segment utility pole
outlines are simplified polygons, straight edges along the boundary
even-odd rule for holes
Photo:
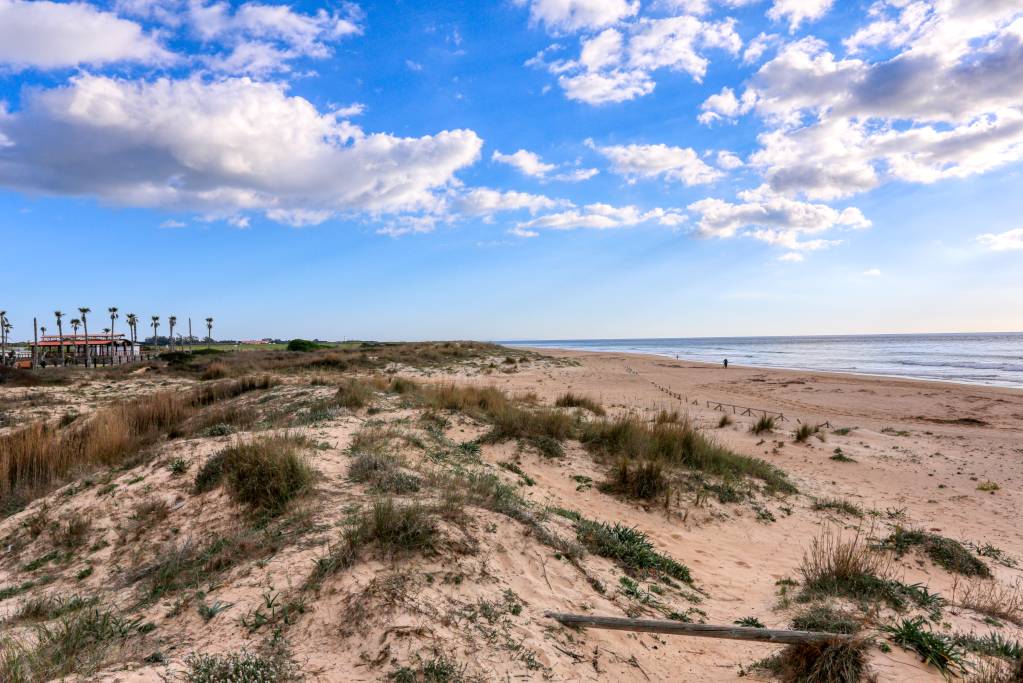
[[[33,317],[34,339],[34,343],[32,353],[32,367],[34,370],[37,366],[38,348],[38,327],[37,318]]]

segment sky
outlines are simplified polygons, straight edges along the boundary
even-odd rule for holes
[[[0,0],[0,306],[14,327],[11,339],[30,338],[34,315],[53,332],[52,310],[90,306],[96,319],[111,305],[142,317],[213,318],[220,338],[511,339],[718,336],[1023,330],[1023,0],[506,0],[502,2],[218,2],[214,0],[116,0],[94,3]]]

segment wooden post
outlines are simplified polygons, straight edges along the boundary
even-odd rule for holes
[[[34,343],[32,353],[32,368],[35,369],[37,365],[38,351],[38,329],[37,318],[33,317],[34,339]]]
[[[661,620],[650,620],[557,613],[548,612],[544,615],[566,625],[587,628],[596,628],[712,638],[791,644],[821,642],[851,639],[850,635],[821,632],[767,629],[724,625],[695,624]]]

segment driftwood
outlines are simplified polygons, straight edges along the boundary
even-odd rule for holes
[[[781,630],[723,625],[695,624],[672,621],[638,619],[569,614],[548,612],[544,615],[566,625],[588,628],[596,628],[712,638],[780,643],[789,644],[822,642],[851,639],[850,635],[819,632],[788,630]]]

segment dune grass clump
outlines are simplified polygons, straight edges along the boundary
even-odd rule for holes
[[[590,452],[614,456],[628,456],[640,460],[657,461],[667,465],[683,466],[718,476],[733,477],[749,476],[763,481],[770,490],[786,493],[798,491],[782,470],[763,460],[740,455],[706,437],[689,423],[648,425],[633,417],[623,417],[614,420],[589,422],[581,426],[580,440]]]
[[[305,583],[305,588],[314,588],[329,576],[349,568],[356,563],[363,548],[375,544],[387,554],[395,554],[431,551],[435,546],[438,534],[435,511],[419,503],[399,504],[391,498],[381,498],[374,501],[371,509],[362,511],[359,516],[344,529],[338,542],[329,548],[327,554],[316,561],[313,571]]]
[[[287,435],[275,435],[232,446],[224,451],[223,472],[226,488],[233,499],[255,510],[273,515],[279,513],[293,500],[311,489],[314,474],[300,451],[305,444],[304,440]]]
[[[717,428],[724,428],[734,423],[730,415],[725,414],[722,415],[717,424]]]
[[[62,429],[41,421],[0,437],[0,501],[4,501],[2,512],[14,512],[31,499],[52,489],[71,473],[96,467],[118,465],[138,455],[140,450],[157,442],[163,435],[177,430],[184,422],[207,406],[247,392],[272,386],[272,381],[267,377],[243,379],[206,384],[190,392],[166,391],[113,403],[98,410],[88,419],[76,421]]]
[[[812,509],[817,511],[832,510],[860,518],[864,515],[863,509],[848,500],[839,498],[822,498],[815,499],[812,505]]]
[[[112,650],[124,645],[132,637],[144,631],[138,620],[129,620],[111,611],[91,607],[62,617],[55,625],[36,625],[32,641],[7,640],[0,643],[0,679],[6,683],[33,683],[61,678],[74,674],[87,678],[104,664]]]
[[[797,630],[825,632],[851,635],[859,632],[862,628],[862,624],[853,614],[826,604],[816,604],[803,609],[794,616],[791,621],[792,628]]]
[[[608,480],[600,489],[606,492],[617,493],[632,498],[651,500],[663,494],[669,489],[670,485],[662,464],[656,461],[637,462],[623,457],[618,460],[610,472]]]
[[[572,408],[581,408],[599,416],[603,416],[606,412],[602,406],[596,401],[588,397],[575,394],[571,392],[567,392],[558,398],[555,402],[555,407]]]
[[[903,618],[897,622],[882,627],[881,629],[893,642],[902,647],[916,652],[924,663],[935,667],[945,675],[968,672],[963,650],[948,636],[934,632],[923,617]]]
[[[804,553],[800,569],[804,585],[799,599],[806,601],[829,597],[842,597],[868,605],[881,602],[897,610],[903,610],[910,604],[934,611],[940,609],[944,602],[939,596],[916,584],[907,585],[895,578],[893,565],[890,557],[873,549],[858,529],[849,536],[843,536],[832,528],[826,528],[812,540],[810,548]]]
[[[312,486],[313,472],[300,451],[306,445],[304,439],[285,434],[262,437],[251,441],[237,443],[210,457],[197,474],[194,491],[201,493],[210,490],[222,482],[233,499],[257,512],[273,515],[279,514],[294,499],[308,492]]]
[[[334,403],[339,406],[351,410],[356,410],[365,407],[371,403],[374,397],[374,392],[371,386],[354,378],[350,378],[340,385],[333,399]]]
[[[462,387],[451,384],[422,386],[418,392],[420,401],[425,407],[437,410],[456,410],[491,424],[491,430],[482,440],[489,442],[497,442],[507,440],[519,440],[534,446],[544,455],[550,457],[559,457],[563,455],[562,441],[575,436],[577,418],[560,411],[548,408],[531,408],[521,405],[495,387]]]
[[[918,547],[934,562],[950,572],[967,576],[976,576],[986,578],[991,576],[990,568],[959,542],[949,538],[920,530],[914,530],[897,527],[893,533],[881,543],[882,547],[893,550],[900,557],[914,547]]]
[[[662,575],[687,583],[693,582],[690,571],[686,566],[663,554],[657,552],[647,535],[635,528],[616,523],[612,525],[581,518],[576,524],[577,538],[591,553],[617,561],[626,571],[636,574],[658,576]]]
[[[399,461],[394,456],[372,452],[363,452],[356,455],[349,467],[349,478],[354,481],[368,484],[374,491],[401,494],[413,493],[420,490],[421,483],[418,477],[401,470]]]
[[[753,434],[760,434],[763,432],[773,432],[775,425],[775,418],[765,415],[760,417],[750,430]]]
[[[954,644],[966,650],[980,655],[999,658],[1011,663],[1017,662],[1023,658],[1023,645],[1018,641],[1008,639],[996,631],[991,631],[982,636],[972,633],[958,633],[950,637]]]
[[[820,425],[811,425],[808,423],[803,423],[794,431],[794,440],[799,443],[805,442],[812,436],[820,434],[821,429]]]
[[[789,645],[778,655],[770,660],[769,668],[785,683],[857,683],[874,680],[869,664],[870,641],[863,639],[837,639],[830,641]]]

